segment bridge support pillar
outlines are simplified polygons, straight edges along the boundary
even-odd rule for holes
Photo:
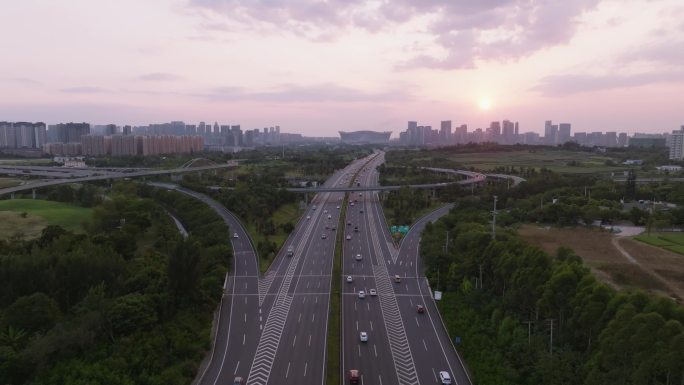
[[[11,199],[15,199],[15,193],[11,193]]]
[[[305,193],[305,206],[308,206],[309,202],[308,195],[308,193]]]
[[[32,189],[32,199],[35,200],[36,198],[36,189],[34,189],[36,188]]]
[[[436,195],[436,189],[433,188],[431,191],[431,195],[432,199],[435,199]]]

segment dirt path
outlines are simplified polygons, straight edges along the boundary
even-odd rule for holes
[[[671,282],[666,279],[659,274],[653,271],[649,268],[644,266],[635,258],[627,251],[623,248],[620,242],[626,238],[623,237],[613,236],[611,240],[612,243],[619,252],[631,263],[635,264],[641,268],[644,271],[649,274],[655,279],[659,281],[673,293],[677,298],[681,300],[684,296],[684,292],[681,288],[676,285],[671,284]]]
[[[523,225],[518,231],[521,237],[533,245],[539,247],[551,255],[555,255],[558,248],[564,246],[573,249],[592,270],[593,274],[600,280],[614,287],[625,288],[639,288],[684,300],[684,256],[648,245],[624,236],[616,236],[606,231],[581,227],[571,228],[564,228],[542,227],[534,225]]]

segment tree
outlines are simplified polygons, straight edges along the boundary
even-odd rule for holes
[[[2,320],[2,325],[11,326],[18,329],[22,329],[29,333],[44,331],[51,329],[60,317],[60,312],[57,304],[54,300],[43,293],[38,292],[31,295],[18,298],[13,304],[6,308]]]

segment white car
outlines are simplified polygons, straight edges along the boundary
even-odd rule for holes
[[[329,214],[327,217],[327,219],[331,219],[331,215]]]
[[[235,239],[239,238],[238,233],[234,233],[233,236],[233,238],[237,238]]]
[[[356,262],[357,261],[361,261],[362,259],[362,258],[361,254],[357,254],[355,257]]]
[[[367,342],[368,340],[368,335],[365,331],[361,331],[363,332],[360,332],[360,341],[363,342]]]
[[[346,240],[351,240],[351,238],[352,238],[350,234],[349,233],[346,237]]]
[[[370,288],[369,293],[371,296],[376,296],[377,294],[376,289],[371,289]]]
[[[351,283],[353,280],[352,276],[350,275],[348,275],[346,279],[346,282]]]
[[[339,210],[340,208],[339,204],[338,206],[335,207]]]
[[[307,216],[306,219],[309,220],[312,218],[309,216]]]
[[[365,298],[365,291],[362,290],[358,292],[358,298],[363,299]]]
[[[441,384],[446,385],[450,385],[452,382],[449,373],[445,371],[440,371],[439,373],[439,377]]]
[[[327,239],[327,235],[324,233],[321,234],[321,239]]]

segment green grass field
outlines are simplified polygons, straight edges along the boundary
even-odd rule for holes
[[[474,167],[481,170],[490,170],[495,168],[512,166],[519,167],[532,167],[539,168],[543,167],[559,173],[583,173],[606,172],[624,170],[624,167],[614,166],[606,166],[605,162],[611,158],[597,154],[583,152],[561,151],[546,151],[542,150],[533,152],[525,151],[448,154],[448,159],[455,161],[467,167]]]
[[[684,233],[651,233],[650,236],[645,233],[634,237],[636,240],[677,253],[684,255]]]
[[[58,225],[68,230],[78,232],[82,231],[82,222],[91,217],[91,209],[64,203],[42,200],[20,199],[4,200],[0,201],[0,237],[6,238],[21,232],[27,238],[38,236],[44,227],[48,225]],[[22,213],[26,213],[25,217]]]

